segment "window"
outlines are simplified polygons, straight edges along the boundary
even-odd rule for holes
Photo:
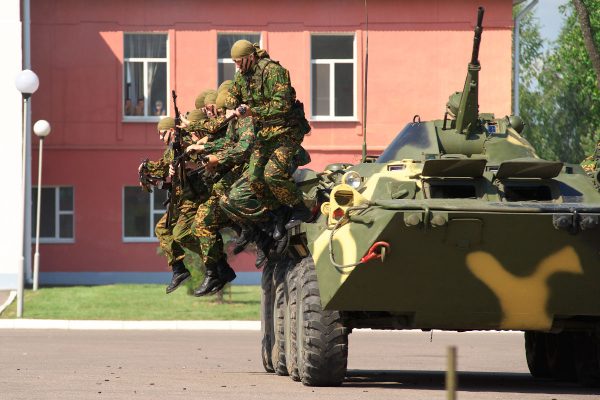
[[[74,194],[73,187],[42,187],[41,197],[40,220],[40,243],[65,242],[74,242]],[[36,236],[36,222],[38,187],[32,187],[32,232],[34,241]]]
[[[168,74],[167,51],[167,34],[124,34],[124,66],[123,109],[124,121],[136,121],[145,120],[156,121],[163,115],[168,115],[168,91],[167,78]]]
[[[133,186],[129,187],[124,187],[123,202],[123,235],[124,241],[134,242],[138,241],[155,241],[154,228],[156,224],[166,211],[164,204],[167,197],[167,191],[155,189],[151,194],[143,190],[138,186]]]
[[[355,120],[356,98],[356,68],[354,35],[311,35],[311,46],[312,120]]]
[[[218,80],[217,85],[220,85],[224,81],[233,79],[235,71],[235,65],[231,57],[231,48],[236,41],[243,39],[245,39],[253,43],[260,43],[260,34],[256,33],[237,33],[233,34],[218,34],[217,38],[218,66]]]

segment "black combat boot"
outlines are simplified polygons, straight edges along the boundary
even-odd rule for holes
[[[220,284],[211,290],[210,294],[213,294],[221,290],[228,283],[232,281],[237,277],[234,271],[227,262],[225,258],[222,258],[217,265],[217,270],[220,280]]]
[[[277,209],[273,211],[274,223],[272,236],[274,240],[278,241],[282,239],[287,232],[285,228],[286,224],[289,220],[291,212],[291,208],[287,206],[282,206]]]
[[[172,265],[172,269],[173,273],[171,282],[166,288],[166,295],[174,291],[191,277],[190,272],[186,268],[182,260],[176,262]]]
[[[256,268],[259,269],[265,264],[269,256],[269,253],[273,243],[271,236],[263,232],[260,232],[259,236],[256,241],[256,255],[257,253],[255,264]]]
[[[233,250],[233,254],[238,254],[244,250],[249,243],[255,240],[255,231],[251,226],[243,225],[236,241],[235,242],[235,246]]]
[[[217,269],[217,265],[211,263],[206,265],[206,274],[204,280],[198,288],[194,291],[193,296],[199,297],[210,294],[216,287],[218,287],[221,283]]]
[[[279,260],[283,255],[288,248],[289,244],[289,233],[286,231],[284,235],[281,239],[277,240],[272,247],[272,250],[270,255],[269,258],[273,260]]]
[[[302,222],[307,222],[312,218],[312,213],[310,209],[306,207],[303,201],[301,201],[292,207],[292,212],[289,221],[285,225],[285,229],[289,230],[298,225]]]

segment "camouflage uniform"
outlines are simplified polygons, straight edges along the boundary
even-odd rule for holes
[[[196,253],[200,253],[199,243],[193,233],[192,224],[199,204],[198,200],[184,195],[184,191],[175,179],[174,187],[171,200],[173,203],[171,216],[168,212],[164,214],[155,227],[155,233],[159,241],[160,247],[167,257],[168,264],[172,266],[177,262],[183,260],[185,256],[184,247]],[[173,151],[170,146],[165,152],[162,158],[156,162],[148,162],[147,166],[150,175],[165,177],[168,175],[169,167],[173,159]],[[167,228],[167,218],[169,218],[169,225]]]
[[[239,185],[248,185],[265,207],[273,210],[282,205],[294,206],[302,200],[301,192],[291,178],[291,166],[293,157],[297,152],[305,134],[310,130],[300,104],[295,97],[295,91],[290,82],[289,72],[276,62],[266,58],[260,58],[245,75],[237,71],[229,92],[230,96],[225,104],[230,108],[234,108],[241,104],[248,104],[253,114],[254,122],[257,129],[256,140],[249,164],[247,182]],[[242,192],[249,193],[247,188],[240,188]]]
[[[244,118],[238,121],[231,121],[228,126],[226,135],[221,139],[207,143],[205,150],[218,158],[219,162],[216,173],[212,178],[219,181],[214,184],[209,199],[198,208],[193,227],[194,231],[200,242],[202,259],[207,270],[207,277],[211,272],[214,276],[222,275],[221,270],[230,268],[227,263],[220,229],[226,227],[230,222],[228,216],[219,205],[220,199],[226,196],[231,186],[240,176],[246,164],[254,139],[254,127],[250,118]],[[209,293],[202,288],[207,286],[203,284],[194,294],[200,296]],[[223,284],[234,279],[236,275],[229,272],[229,276]]]
[[[231,220],[242,226],[249,222],[260,225],[269,222],[271,217],[268,209],[263,203],[261,198],[256,195],[250,184],[250,166],[243,171],[240,178],[231,186],[227,196],[222,197],[220,202],[221,206]],[[292,159],[290,169],[290,176],[300,166],[307,165],[310,161],[310,155],[300,146],[297,150]]]

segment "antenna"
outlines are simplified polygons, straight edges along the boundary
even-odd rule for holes
[[[366,163],[367,153],[367,92],[368,84],[367,86],[368,76],[368,42],[369,24],[368,13],[367,0],[365,0],[366,31],[365,56],[365,61],[363,87],[363,134],[362,157],[362,163]]]

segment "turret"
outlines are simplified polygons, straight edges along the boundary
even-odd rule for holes
[[[482,23],[484,12],[484,7],[478,7],[477,25],[474,30],[474,40],[471,60],[468,66],[468,71],[463,90],[460,99],[459,105],[456,114],[456,132],[463,134],[477,133],[478,128],[478,85],[479,81],[478,76],[481,67],[478,60],[481,35],[483,30]]]

